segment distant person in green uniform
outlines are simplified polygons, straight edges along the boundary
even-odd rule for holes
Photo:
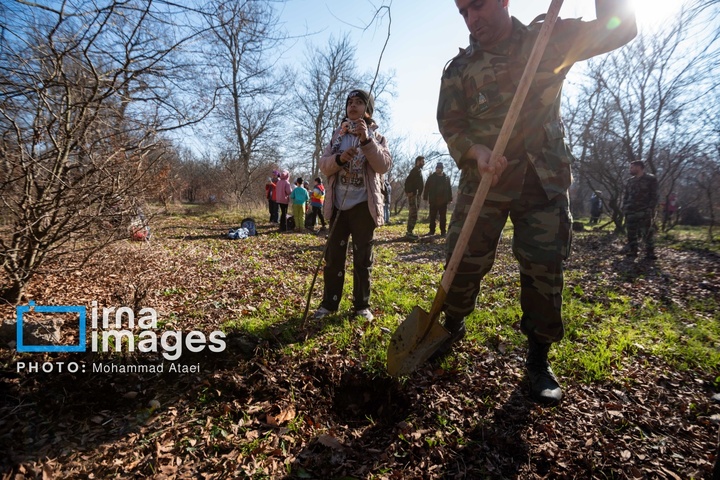
[[[626,181],[623,197],[623,210],[627,233],[627,244],[624,250],[628,257],[636,257],[638,253],[639,239],[643,240],[646,250],[646,258],[650,260],[656,260],[654,240],[654,225],[655,213],[658,202],[658,183],[655,176],[645,172],[644,162],[638,160],[630,163],[630,171],[631,177]]]
[[[411,170],[404,183],[404,187],[408,200],[408,207],[409,211],[408,216],[406,237],[410,238],[418,238],[414,233],[414,229],[416,225],[424,187],[424,180],[422,172],[426,159],[422,156],[418,156],[415,160],[415,165]]]

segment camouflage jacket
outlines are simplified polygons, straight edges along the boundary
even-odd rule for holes
[[[598,21],[586,22],[579,19],[558,19],[531,86],[505,152],[509,163],[499,183],[491,189],[488,199],[501,201],[519,198],[528,161],[533,165],[549,198],[566,193],[571,181],[571,163],[573,156],[564,139],[564,127],[560,117],[561,91],[566,74],[574,63],[612,50],[628,42],[635,34],[634,23],[615,36]],[[442,76],[437,115],[439,129],[447,144],[450,153],[462,171],[461,184],[475,181],[479,177],[476,165],[463,164],[462,155],[474,144],[482,144],[492,149],[498,136],[542,24],[540,17],[527,26],[512,17],[513,29],[509,38],[486,50],[470,36],[470,46],[463,50],[449,63]]]
[[[640,176],[630,178],[626,181],[623,197],[623,211],[625,214],[650,209],[654,210],[658,202],[658,185],[656,177],[651,174],[646,173]]]

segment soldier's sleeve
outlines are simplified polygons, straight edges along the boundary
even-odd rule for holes
[[[651,207],[654,209],[657,205],[659,200],[658,195],[658,185],[657,178],[653,176],[651,184],[650,195]]]
[[[585,60],[614,50],[626,44],[637,35],[637,27],[634,12],[630,6],[630,0],[596,0],[596,20],[586,21],[579,19],[566,19],[558,20],[554,29],[548,51],[555,51],[561,54],[564,59],[560,67],[568,67],[578,61]]]
[[[627,212],[629,198],[630,186],[630,181],[626,182],[624,187],[622,201],[622,210],[623,212]]]
[[[637,24],[634,9],[631,4],[631,0],[595,0],[597,22],[600,24],[600,28],[606,32],[605,46],[611,50],[618,48],[626,44],[637,35]]]
[[[462,168],[462,157],[474,143],[469,136],[469,127],[468,114],[465,108],[466,101],[462,84],[462,75],[456,61],[453,61],[443,73],[440,90],[437,114],[437,118],[439,130],[447,144],[448,150],[458,167]]]

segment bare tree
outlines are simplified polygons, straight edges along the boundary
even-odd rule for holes
[[[692,170],[695,175],[691,184],[694,189],[699,201],[706,208],[702,209],[707,212],[708,236],[708,241],[714,242],[714,228],[717,223],[718,195],[716,192],[720,181],[720,163],[717,158],[704,157],[696,161]]]
[[[388,21],[386,39],[373,72],[360,72],[356,62],[357,47],[351,43],[350,37],[346,34],[338,40],[331,36],[325,49],[318,50],[312,43],[308,45],[305,62],[298,75],[300,79],[293,90],[294,96],[293,100],[300,102],[302,114],[292,118],[296,128],[298,141],[297,151],[311,159],[310,171],[312,176],[319,175],[318,161],[333,131],[340,123],[345,114],[345,103],[347,95],[352,88],[363,88],[371,93],[375,99],[374,119],[389,118],[389,114],[383,106],[382,97],[393,95],[393,74],[381,72],[382,59],[390,37],[391,29],[390,5],[381,4],[378,8],[369,2],[373,10],[372,18],[367,25],[359,26],[347,24],[349,28],[367,30],[373,25],[379,26],[386,17]]]
[[[692,158],[700,152],[708,131],[698,125],[697,120],[707,99],[717,90],[716,62],[718,49],[718,35],[708,35],[702,26],[703,18],[696,10],[682,10],[677,20],[658,33],[643,34],[626,47],[606,56],[588,63],[585,80],[580,87],[581,93],[567,111],[571,133],[570,139],[579,160],[575,170],[585,187],[602,190],[617,230],[621,230],[623,221],[620,200],[629,162],[640,159],[646,162],[647,170],[658,177],[663,196],[669,194],[685,173]],[[584,187],[579,192],[588,192]]]
[[[256,105],[249,105],[241,110],[242,121],[240,126],[244,140],[243,148],[238,151],[235,137],[228,139],[224,143],[225,147],[220,151],[217,163],[223,174],[219,185],[226,194],[239,206],[250,195],[254,194],[257,186],[263,186],[264,182],[256,181],[267,174],[267,165],[275,163],[280,155],[278,148],[278,139],[276,133],[280,131],[282,116],[282,104],[279,100],[273,104],[266,102],[268,106],[261,106],[262,100],[258,99]]]
[[[319,49],[309,44],[299,79],[294,88],[294,97],[300,108],[300,114],[292,117],[297,131],[297,135],[300,139],[298,149],[301,154],[311,158],[311,172],[313,177],[317,176],[319,171],[318,162],[323,150],[333,131],[339,125],[344,113],[346,95],[358,76],[355,57],[355,49],[347,35],[338,40],[331,37],[325,49]]]
[[[291,77],[274,68],[274,63],[284,39],[278,28],[278,16],[271,0],[251,0],[239,2],[232,0],[211,0],[204,8],[208,34],[205,39],[204,52],[211,77],[209,81],[219,93],[220,101],[209,126],[220,149],[219,161],[226,175],[231,194],[238,203],[245,193],[257,180],[255,173],[261,164],[277,154],[277,134],[282,113],[280,96],[288,87],[287,83]]]
[[[26,284],[51,261],[56,271],[62,265],[72,269],[74,260],[81,261],[125,232],[118,228],[153,186],[152,176],[160,170],[170,146],[161,133],[189,122],[194,117],[182,102],[175,102],[174,89],[185,81],[175,66],[185,38],[171,20],[177,12],[172,4],[129,0],[98,5],[93,1],[63,2],[59,8],[17,1],[0,12],[1,49],[0,62],[0,191],[2,215],[9,228],[0,232],[0,250],[3,268],[9,280],[0,292],[0,298],[12,303],[20,302]]]

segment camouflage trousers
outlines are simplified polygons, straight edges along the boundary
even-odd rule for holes
[[[409,214],[408,213],[407,232],[412,234],[416,225],[418,216],[418,212],[421,199],[422,198],[415,193],[407,193]]]
[[[654,209],[640,210],[642,211],[629,212],[625,214],[628,244],[628,251],[637,254],[640,238],[644,241],[646,249],[648,253],[654,253]]]
[[[570,251],[572,219],[567,195],[559,195],[549,201],[535,174],[528,175],[520,199],[501,202],[486,201],[471,235],[469,243],[447,295],[444,310],[449,317],[462,318],[468,315],[475,309],[480,290],[480,282],[491,269],[495,260],[497,247],[509,215],[513,226],[512,251],[519,264],[521,289],[520,300],[522,310],[521,329],[526,335],[542,343],[558,342],[564,335],[562,316],[563,264]],[[471,205],[478,184],[461,185],[446,241],[448,262],[454,249]]]

